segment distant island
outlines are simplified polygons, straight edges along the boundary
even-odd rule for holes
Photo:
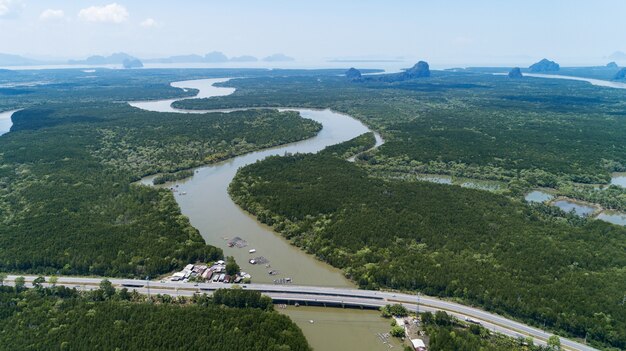
[[[291,57],[285,55],[281,53],[277,53],[263,58],[262,60],[266,62],[284,62],[295,61],[295,59]]]
[[[205,61],[205,57],[200,55],[194,54],[188,55],[178,55],[162,58],[158,58],[146,59],[142,60],[147,63],[201,63]]]
[[[540,61],[534,64],[529,67],[530,72],[538,73],[541,72],[552,72],[559,71],[560,67],[558,63],[549,60],[544,58]]]
[[[137,58],[135,57],[123,52],[120,52],[107,56],[96,55],[90,56],[83,60],[69,60],[67,63],[71,65],[91,65],[95,66],[102,65],[125,65],[126,61],[135,65],[136,65],[138,60],[140,64],[142,62]],[[140,66],[143,67],[143,62]]]
[[[7,54],[0,53],[0,66],[24,66],[41,64],[41,62],[21,56],[17,55]]]
[[[360,71],[358,70],[353,67],[346,71],[345,75],[348,79],[353,80],[357,80],[361,79],[362,75]]]
[[[514,79],[518,79],[523,77],[523,75],[520,68],[518,67],[516,67],[512,69],[511,70],[508,74],[508,77]]]
[[[613,62],[609,62],[606,66],[608,68],[617,68],[619,67],[615,61],[611,61]]]
[[[326,61],[329,62],[338,63],[347,62],[368,63],[384,63],[399,62],[403,62],[403,60],[397,59],[331,59]]]
[[[622,80],[626,79],[626,68],[622,68],[621,70],[617,72],[618,73],[614,76],[614,80]]]
[[[133,68],[143,67],[143,63],[165,63],[169,64],[184,63],[215,63],[238,62],[258,62],[259,58],[249,55],[244,55],[229,57],[221,51],[213,51],[203,55],[194,54],[176,55],[167,57],[144,59],[140,60],[135,57],[123,52],[113,54],[109,56],[95,55],[89,57],[83,60],[70,60],[66,63],[73,65],[101,65],[122,64],[126,69],[125,61],[132,61],[134,64]],[[28,59],[22,58],[17,56],[8,58],[4,61],[1,53],[0,56],[0,65],[29,65],[35,63],[25,63]],[[286,55],[281,53],[277,53],[260,59],[266,62],[288,62],[296,60]],[[142,66],[137,66],[137,61],[141,62]]]
[[[205,62],[226,62],[228,61],[228,57],[224,54],[221,52],[217,51],[213,51],[205,55],[204,60],[205,58]]]
[[[412,67],[404,70],[404,72],[378,75],[362,76],[361,72],[355,68],[351,68],[345,72],[345,76],[349,79],[356,82],[399,82],[407,80],[430,77],[431,73],[429,68],[429,64],[425,61],[419,61]]]
[[[229,61],[232,62],[254,62],[258,61],[258,58],[248,55],[245,55],[241,56],[231,57]]]
[[[429,77],[430,76],[430,72],[429,65],[426,61],[420,61],[417,63],[412,67],[406,70],[403,74],[404,78],[409,79],[425,77]]]
[[[179,55],[162,58],[145,59],[144,62],[151,63],[214,63],[237,62],[256,62],[260,60],[257,57],[249,55],[245,55],[229,57],[220,51],[213,51],[203,56],[195,54],[183,55]]]
[[[126,69],[141,68],[143,67],[143,63],[138,59],[125,59],[123,63],[123,67]]]
[[[121,52],[119,53],[115,53],[109,56],[94,55],[87,58],[83,60],[69,60],[67,64],[76,65],[100,65],[119,64],[123,64],[127,60],[137,60],[137,58],[125,53]]]

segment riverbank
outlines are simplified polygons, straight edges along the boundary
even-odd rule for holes
[[[19,110],[12,110],[10,111],[0,112],[0,136],[9,132],[13,123],[12,122],[12,115]]]
[[[370,131],[363,123],[347,115],[328,110],[281,108],[279,110],[295,110],[304,118],[310,119],[322,124],[322,130],[313,138],[242,155],[213,164],[192,169],[194,177],[158,185],[158,187],[176,189],[175,198],[183,214],[189,217],[192,225],[199,230],[206,242],[221,248],[226,256],[233,256],[240,263],[241,268],[253,276],[256,283],[287,283],[344,287],[354,286],[343,274],[340,270],[320,261],[313,256],[294,246],[267,226],[260,223],[233,203],[227,191],[228,186],[239,168],[271,156],[298,153],[315,153],[328,146],[338,144]],[[202,97],[230,95],[235,89],[215,87],[214,84],[229,80],[225,78],[172,83],[172,86],[189,89],[197,89]],[[155,112],[206,113],[212,111],[194,111],[178,110],[171,107],[172,99],[145,102],[130,102],[131,106]],[[244,249],[229,246],[228,241],[235,237],[239,237],[247,241],[248,247]],[[250,264],[249,260],[258,256],[264,257],[268,262],[261,264]],[[155,175],[141,179],[142,184],[151,185]],[[384,141],[376,132],[376,145],[381,145]],[[253,256],[248,251],[251,247],[257,250]]]

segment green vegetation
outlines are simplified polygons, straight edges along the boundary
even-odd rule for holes
[[[626,229],[597,221],[582,219],[542,204],[526,205],[519,197],[533,187],[552,187],[554,193],[600,203],[607,208],[626,209],[626,189],[612,187],[604,191],[593,190],[592,184],[606,184],[612,171],[626,171],[626,90],[600,88],[581,82],[524,77],[518,80],[466,70],[462,72],[433,72],[430,78],[396,81],[364,77],[357,82],[325,72],[241,72],[253,79],[236,79],[224,84],[238,88],[233,96],[176,102],[175,107],[201,109],[243,107],[296,106],[333,109],[357,117],[381,133],[387,142],[381,148],[361,153],[372,145],[371,133],[318,154],[270,158],[240,171],[229,190],[238,204],[312,254],[342,269],[362,287],[422,291],[430,295],[447,296],[587,340],[599,347],[626,348],[626,311],[623,306],[626,278]],[[78,83],[76,71],[71,78],[58,77],[58,84],[0,88],[0,108],[6,109],[67,100],[68,91],[77,102],[72,105],[51,104],[15,114],[14,132],[0,138],[0,212],[0,269],[71,274],[150,275],[176,268],[192,259],[211,260],[222,255],[217,249],[205,246],[198,234],[180,214],[170,192],[128,185],[145,174],[172,173],[262,147],[309,137],[320,128],[316,123],[299,119],[296,115],[267,110],[225,114],[175,116],[142,112],[111,102],[126,99],[125,94],[144,86],[146,98],[190,94],[163,85],[175,72],[144,71],[106,74],[90,83]],[[485,340],[476,326],[465,332],[449,325],[438,326],[431,336],[445,349],[482,345],[487,349],[500,341]],[[497,181],[504,184],[499,194],[415,181],[422,172]],[[186,71],[184,80],[207,71]],[[355,165],[342,159],[359,153]],[[104,87],[95,93],[94,82]]]
[[[422,173],[445,174],[457,177],[503,181],[511,195],[518,196],[535,186],[561,188],[579,183],[608,183],[611,172],[626,170],[626,146],[622,141],[626,128],[623,118],[626,114],[626,90],[596,87],[584,82],[552,79],[530,78],[511,80],[503,76],[466,71],[462,72],[434,72],[430,78],[392,82],[365,79],[356,83],[342,77],[311,77],[257,78],[231,81],[225,84],[238,88],[233,95],[211,99],[184,100],[176,103],[177,107],[201,109],[252,106],[299,106],[317,108],[330,108],[359,118],[382,134],[386,142],[382,147],[362,157],[372,173],[382,177],[398,177]],[[621,207],[626,206],[626,190],[622,189],[619,197],[611,196],[606,202],[619,202]]]
[[[170,173],[166,173],[157,175],[153,180],[153,184],[157,185],[178,180],[181,180],[193,176],[193,170],[183,170],[178,172]]]
[[[532,339],[515,339],[499,334],[490,332],[488,329],[476,324],[469,324],[462,322],[442,311],[439,311],[434,315],[429,312],[421,314],[422,326],[429,338],[429,350],[436,351],[472,351],[476,350],[493,351],[556,351],[560,349],[555,347],[543,347],[538,345],[534,345]]]
[[[197,79],[233,77],[284,76],[320,76],[341,74],[344,70],[273,70],[269,71],[264,69],[157,69],[125,70],[97,68],[93,71],[78,69],[22,70],[0,70],[0,111],[4,111],[52,103],[65,103],[69,101],[76,103],[111,102],[167,99],[193,96],[196,92],[193,88],[186,91],[169,86],[171,82]]]
[[[226,264],[225,268],[228,275],[233,276],[239,273],[240,272],[240,268],[233,257],[229,256],[226,260]]]
[[[257,292],[234,290],[215,292],[216,296],[222,296],[220,301],[203,296],[173,298],[167,295],[158,295],[147,301],[144,296],[125,290],[116,291],[104,281],[100,288],[92,292],[79,293],[75,290],[62,287],[19,290],[9,287],[0,287],[0,350],[203,350],[310,350],[301,330],[287,317],[274,311],[270,304],[258,304],[266,299]],[[223,296],[238,301],[253,301],[235,306],[228,301],[224,302]]]
[[[281,160],[271,159],[242,171],[230,189],[238,203],[302,247],[342,269],[363,287],[391,287],[459,298],[497,311],[593,340],[597,344],[625,347],[626,316],[620,304],[626,287],[624,267],[625,230],[611,225],[577,218],[546,206],[527,206],[517,200],[533,187],[551,187],[558,194],[599,203],[608,208],[626,209],[626,189],[614,187],[600,192],[585,184],[608,183],[611,172],[625,170],[626,160],[625,90],[601,88],[582,82],[533,78],[517,79],[467,72],[434,72],[431,78],[387,83],[381,80],[352,81],[338,77],[258,78],[228,82],[239,89],[231,96],[208,100],[180,101],[177,106],[197,109],[251,106],[301,106],[332,109],[355,116],[381,132],[387,142],[380,148],[358,156],[358,167],[331,158],[296,156]],[[394,179],[414,179],[423,172],[503,182],[504,187],[500,195],[423,183],[409,184]],[[385,179],[378,182],[369,176]]]
[[[270,297],[261,295],[261,293],[257,291],[245,290],[234,288],[232,289],[217,289],[212,296],[213,302],[217,305],[223,305],[228,307],[243,308],[257,308],[262,310],[273,311],[273,304]]]
[[[385,318],[391,318],[392,316],[403,317],[408,316],[408,311],[405,307],[400,304],[395,304],[391,305],[386,305],[380,308],[382,316]]]
[[[404,327],[396,325],[393,325],[390,331],[391,336],[399,338],[404,338],[405,336],[405,332]]]
[[[320,127],[317,123],[300,118],[297,113],[260,110],[219,114],[172,114],[147,112],[132,108],[125,104],[95,103],[89,104],[55,105],[26,109],[15,114],[13,132],[0,137],[0,210],[2,214],[0,225],[0,269],[9,271],[116,276],[154,276],[180,268],[189,262],[217,260],[223,256],[221,250],[205,244],[198,232],[181,213],[170,191],[130,185],[144,175],[189,168],[265,147],[307,138],[315,134]]]
[[[125,104],[102,104],[74,105],[49,105],[45,107],[27,109],[14,114],[12,131],[34,131],[49,127],[74,128],[81,132],[81,136],[92,138],[87,146],[91,154],[106,166],[128,173],[136,179],[149,174],[177,171],[219,161],[254,150],[278,145],[307,138],[315,134],[321,127],[318,123],[308,120],[303,121],[296,112],[291,111],[278,113],[274,110],[260,110],[238,111],[231,113],[195,114],[155,113],[132,108]]]
[[[363,288],[375,289],[383,287],[405,290],[418,290],[430,295],[454,297],[496,312],[517,317],[531,323],[542,325],[620,348],[626,346],[626,312],[621,304],[626,286],[626,229],[597,221],[575,220],[562,212],[547,210],[548,206],[530,206],[502,195],[471,189],[421,182],[387,181],[370,177],[364,168],[329,155],[319,154],[269,158],[240,170],[230,187],[231,196],[242,207],[307,251],[343,270]]]
[[[557,195],[578,199],[589,202],[598,204],[605,208],[623,211],[626,211],[626,191],[621,187],[613,185],[607,187],[600,190],[595,186],[589,185],[580,185],[564,184],[558,187]]]
[[[376,141],[373,133],[365,133],[357,137],[343,143],[338,144],[330,146],[324,149],[321,153],[335,156],[346,159],[359,154],[374,147]]]

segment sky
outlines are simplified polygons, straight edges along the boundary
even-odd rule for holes
[[[435,64],[529,64],[544,57],[573,65],[605,62],[611,53],[626,50],[626,0],[475,0],[471,1],[451,0],[377,0],[189,0],[185,1],[157,0],[64,0],[0,0],[0,52],[42,58],[81,58],[91,55],[124,52],[143,58],[220,51],[230,56],[251,55],[261,57],[281,52],[302,61],[323,61],[330,58],[373,58],[414,60],[423,59]]]

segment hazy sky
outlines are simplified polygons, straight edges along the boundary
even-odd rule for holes
[[[470,1],[452,0],[425,1],[379,0],[192,0],[188,1],[142,0],[91,1],[85,0],[0,0],[0,53],[67,58],[124,51],[142,57],[195,53],[202,54],[215,50],[223,52],[230,56],[247,54],[261,56],[279,52],[307,61],[346,57],[417,58],[450,63],[528,63],[544,56],[572,64],[601,62],[615,50],[626,51],[626,0],[474,0]]]

